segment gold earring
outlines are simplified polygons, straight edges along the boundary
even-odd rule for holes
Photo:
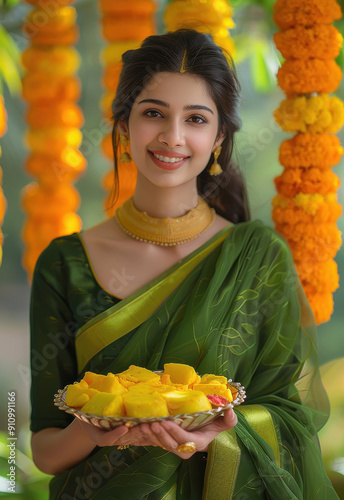
[[[214,152],[214,162],[211,166],[209,170],[209,174],[213,176],[216,176],[222,173],[223,171],[220,165],[217,161],[219,155],[220,155],[222,148],[221,146],[218,146]]]
[[[133,162],[132,161],[132,157],[131,157],[129,152],[125,151],[121,154],[120,158],[120,162],[127,163]],[[127,147],[129,143],[128,138],[124,135],[120,134],[120,141],[124,148],[128,148]]]

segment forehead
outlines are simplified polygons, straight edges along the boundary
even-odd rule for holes
[[[149,98],[162,100],[171,104],[206,104],[211,106],[216,109],[216,106],[208,90],[205,80],[196,75],[165,72],[161,72],[155,74],[147,83],[136,99],[136,103],[143,99],[149,99]]]

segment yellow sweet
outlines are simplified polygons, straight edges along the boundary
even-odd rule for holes
[[[125,411],[122,398],[120,395],[99,392],[89,401],[81,408],[81,411],[101,416],[116,416],[121,417],[125,416]]]
[[[196,382],[198,378],[198,376],[194,368],[188,365],[176,363],[168,363],[164,365],[164,374],[170,375],[170,379],[173,384],[183,384],[188,386]]]
[[[125,371],[117,374],[122,383],[123,380],[136,383],[141,382],[145,382],[153,380],[160,381],[160,375],[144,368],[135,366],[136,365],[132,365]]]
[[[210,410],[212,406],[206,395],[219,395],[231,401],[233,400],[232,393],[228,387],[226,377],[210,374],[204,374],[201,378],[191,366],[179,363],[166,363],[164,367],[164,372],[159,374],[145,368],[133,365],[126,370],[117,374],[109,373],[105,375],[87,372],[79,383],[68,386],[66,393],[66,405],[76,408],[81,408],[83,412],[106,416],[122,416],[143,418],[152,417],[159,417]]]
[[[200,383],[205,384],[210,383],[212,384],[216,383],[223,384],[227,385],[227,381],[226,377],[222,376],[216,376],[212,374],[206,374],[201,377]]]
[[[171,386],[163,384],[156,384],[142,383],[138,383],[133,385],[128,388],[128,392],[134,393],[137,394],[150,394],[167,392],[171,391]]]
[[[213,384],[207,383],[209,384],[196,384],[193,386],[193,390],[196,391],[200,391],[204,393],[206,395],[210,395],[215,394],[223,397],[231,401],[233,400],[232,394],[230,390],[231,389],[228,389],[226,384],[213,383]]]
[[[161,394],[165,400],[167,404],[168,410],[171,415],[175,415],[189,413],[195,413],[201,411],[206,411],[212,409],[211,404],[206,396],[203,392],[199,391],[191,390],[185,391],[173,391]]]
[[[102,392],[115,394],[119,395],[127,391],[122,385],[121,385],[117,376],[111,373],[106,374],[108,375],[98,375],[91,381],[90,388],[96,389]]]
[[[123,395],[123,400],[126,412],[127,417],[145,418],[152,417],[161,417],[168,416],[169,413],[166,402],[160,395],[154,394],[138,394],[131,391],[127,391],[129,392]]]
[[[68,406],[76,408],[80,408],[86,404],[94,395],[98,393],[98,391],[94,389],[89,389],[86,383],[82,381],[75,384],[69,385],[66,392],[65,401]]]

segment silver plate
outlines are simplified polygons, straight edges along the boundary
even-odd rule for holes
[[[202,427],[222,415],[225,410],[241,404],[246,399],[246,394],[243,386],[239,383],[233,382],[228,378],[228,386],[233,387],[238,391],[235,400],[223,407],[215,408],[211,410],[199,412],[191,414],[184,414],[172,416],[160,417],[151,417],[147,418],[98,416],[98,415],[86,413],[66,405],[65,400],[66,391],[68,386],[63,389],[58,390],[58,393],[54,395],[54,404],[61,410],[97,427],[107,430],[111,430],[123,424],[129,427],[133,427],[140,424],[145,423],[159,422],[167,420],[174,422],[183,428],[190,431],[198,429]]]

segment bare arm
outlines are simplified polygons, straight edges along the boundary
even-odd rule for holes
[[[90,425],[82,422],[75,418],[73,422],[67,427],[63,429],[57,428],[47,428],[32,434],[31,447],[32,445],[33,460],[37,467],[43,472],[50,474],[56,474],[77,464],[87,457],[97,445],[104,446],[99,437],[105,432],[98,429],[99,433],[95,433],[94,438],[87,430]],[[120,437],[128,432],[127,427],[121,426],[107,434],[114,444]]]

